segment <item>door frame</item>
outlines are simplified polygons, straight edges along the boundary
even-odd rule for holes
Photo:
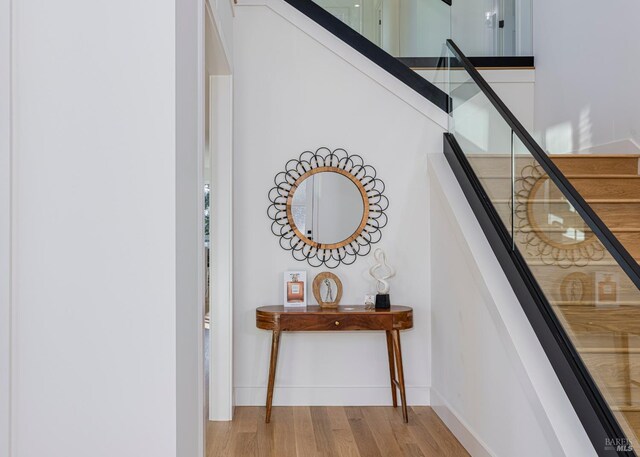
[[[233,168],[232,145],[233,130],[232,105],[233,84],[231,75],[210,75],[210,146],[211,150],[210,231],[210,276],[209,289],[210,331],[209,414],[209,421],[228,421],[233,419],[233,256]]]
[[[206,36],[206,70],[209,93],[208,102],[209,128],[209,148],[211,161],[210,184],[210,267],[209,292],[210,327],[209,350],[209,392],[208,419],[212,421],[232,421],[234,408],[233,381],[233,188],[233,75],[230,52],[222,32],[222,24],[216,10],[207,2],[207,19],[210,33]],[[229,6],[217,4],[218,8]],[[234,8],[230,2],[232,15]]]

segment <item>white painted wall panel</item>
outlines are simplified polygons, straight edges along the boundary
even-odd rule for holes
[[[191,295],[188,281],[176,288],[178,267],[186,274],[190,263],[186,255],[180,267],[176,265],[177,236],[185,246],[195,241],[187,226],[179,235],[176,230],[176,181],[194,174],[192,167],[176,178],[177,161],[189,169],[197,150],[183,148],[189,144],[189,118],[183,121],[182,140],[176,137],[176,4],[175,0],[91,2],[68,0],[53,2],[29,0],[13,3],[14,90],[13,95],[14,172],[13,371],[13,457],[148,456],[175,456],[179,449],[176,436],[176,300],[187,309]],[[188,83],[178,95],[187,100]],[[194,205],[184,208],[187,215]]]
[[[398,273],[391,287],[392,302],[414,306],[415,328],[402,335],[409,400],[413,404],[428,404],[428,387],[430,383],[429,286],[429,253],[427,207],[426,158],[429,153],[441,153],[443,129],[393,93],[394,85],[388,89],[268,8],[259,6],[237,7],[235,45],[234,106],[235,119],[234,198],[235,279],[234,348],[235,383],[237,404],[264,404],[271,334],[255,328],[255,307],[282,303],[282,272],[291,269],[306,269],[310,280],[322,270],[294,261],[289,252],[282,250],[271,232],[266,210],[269,204],[267,193],[273,185],[273,179],[289,159],[297,157],[304,150],[327,146],[359,154],[378,171],[390,200],[389,224],[384,230],[381,244]],[[391,404],[384,333],[341,332],[337,333],[295,333],[282,335],[274,404]],[[344,284],[343,304],[362,303],[364,293],[373,293],[374,283],[366,274],[373,259],[360,257],[353,266],[340,267],[335,271]]]
[[[11,207],[11,139],[10,131],[11,117],[11,93],[10,62],[11,54],[10,25],[11,17],[9,0],[0,0],[0,456],[5,457],[9,456],[10,440],[10,388],[11,314],[11,221],[10,217]]]
[[[611,152],[629,152],[628,139],[640,145],[640,93],[637,88],[640,71],[640,41],[637,36],[637,19],[640,15],[640,3],[633,0],[602,3],[595,0],[572,0],[560,2],[537,0],[534,10],[534,40],[536,64],[536,109],[535,126],[545,147],[551,152],[558,153],[589,149],[593,147],[613,143]]]

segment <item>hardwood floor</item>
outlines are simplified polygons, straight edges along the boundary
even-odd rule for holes
[[[404,423],[400,409],[389,407],[273,407],[271,423],[265,425],[265,407],[237,407],[233,422],[209,422],[207,432],[207,457],[413,457],[447,457],[470,456],[430,407],[409,407],[409,424]]]

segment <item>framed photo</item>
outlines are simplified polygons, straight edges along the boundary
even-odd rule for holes
[[[284,289],[284,307],[307,307],[307,282],[306,271],[288,271],[284,273],[283,287]]]
[[[596,306],[609,306],[618,304],[618,292],[619,279],[617,273],[601,272],[596,272],[595,276],[596,288]]]

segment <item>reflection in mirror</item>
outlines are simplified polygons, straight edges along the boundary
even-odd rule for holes
[[[291,210],[294,222],[300,233],[310,240],[324,244],[330,244],[342,242],[354,234],[360,225],[364,215],[364,204],[362,195],[356,185],[348,178],[336,172],[322,172],[310,176],[300,183],[292,197]]]
[[[583,242],[590,233],[586,224],[582,218],[564,196],[559,189],[552,184],[548,179],[540,179],[533,187],[530,198],[531,202],[528,209],[530,223],[532,227],[552,242],[563,245],[579,243]]]

